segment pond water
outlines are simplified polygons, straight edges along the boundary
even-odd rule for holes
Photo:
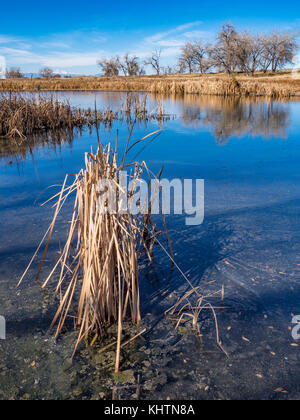
[[[17,283],[48,226],[53,210],[39,205],[57,191],[67,173],[73,174],[84,166],[84,153],[98,146],[95,132],[84,131],[72,141],[29,143],[24,146],[1,140],[0,161],[0,313],[7,320],[7,339],[0,341],[0,399],[32,399],[162,398],[221,399],[300,399],[300,343],[292,338],[292,317],[300,313],[300,257],[299,253],[300,229],[300,102],[267,102],[262,99],[229,99],[188,95],[183,98],[148,98],[148,109],[154,111],[162,100],[165,112],[173,116],[161,125],[157,122],[137,124],[133,132],[133,141],[162,127],[160,136],[131,153],[133,159],[138,151],[138,159],[146,161],[149,168],[156,174],[164,165],[164,177],[205,179],[205,220],[201,226],[186,226],[184,216],[167,216],[167,223],[177,263],[191,283],[208,296],[225,287],[224,307],[216,312],[224,353],[217,345],[214,320],[208,310],[200,316],[201,335],[195,333],[187,321],[175,330],[173,321],[163,314],[190,287],[162,250],[156,247],[154,264],[144,264],[141,268],[141,283],[143,322],[136,332],[146,327],[148,332],[123,350],[122,357],[123,377],[115,377],[112,372],[114,353],[81,348],[71,364],[75,333],[67,330],[56,343],[49,328],[57,303],[48,292],[42,293],[34,280],[39,261],[33,265],[21,286],[17,288]],[[56,93],[74,105],[84,107],[110,107],[117,110],[126,99],[126,93],[108,92]],[[46,261],[45,273],[52,267],[67,227],[71,208],[67,205],[59,218],[55,239]],[[118,131],[120,149],[124,148],[129,132],[128,124],[113,123],[110,129],[100,128],[101,141],[114,143]],[[220,306],[220,299],[214,296],[211,303]]]

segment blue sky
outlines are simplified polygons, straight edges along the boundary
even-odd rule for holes
[[[153,49],[162,48],[163,63],[174,63],[183,43],[189,40],[211,41],[224,21],[229,21],[235,24],[238,28],[265,32],[277,29],[295,31],[300,29],[300,0],[291,0],[286,3],[277,0],[227,1],[202,1],[154,0],[147,2],[133,0],[129,2],[124,1],[66,0],[46,2],[33,0],[29,1],[1,1],[0,12],[1,19],[0,28],[0,55],[5,57],[8,66],[20,66],[24,72],[36,72],[43,66],[49,66],[58,72],[86,74],[95,74],[99,72],[96,65],[97,59],[127,52],[133,53],[144,59]]]

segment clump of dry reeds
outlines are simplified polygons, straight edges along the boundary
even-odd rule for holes
[[[163,113],[162,106],[150,113],[147,108],[147,97],[143,98],[128,95],[126,102],[119,110],[113,110],[108,107],[104,110],[98,110],[96,104],[94,109],[84,109],[73,107],[67,102],[56,100],[51,96],[44,97],[40,95],[32,95],[26,96],[18,94],[1,95],[0,100],[0,137],[5,138],[25,140],[28,137],[32,138],[36,135],[46,135],[55,138],[60,132],[65,137],[71,138],[74,130],[78,131],[87,126],[92,127],[100,123],[106,126],[110,127],[114,121],[121,121],[125,120],[131,124],[137,121],[141,121],[148,122],[154,120],[161,122],[171,118]]]
[[[56,101],[52,98],[44,98],[39,95],[35,96],[24,96],[15,94],[11,95],[2,95],[0,98],[0,136],[7,138],[17,138],[24,139],[28,136],[33,136],[38,133],[46,133],[44,132],[54,133],[60,130],[70,130],[83,127],[87,122],[87,116],[80,110],[74,109],[67,103]]]
[[[54,216],[51,224],[44,238],[46,245],[36,279],[39,279],[57,218],[66,200],[71,194],[75,193],[74,207],[66,242],[58,260],[41,287],[45,288],[58,269],[56,292],[60,301],[52,326],[57,325],[56,337],[60,332],[72,313],[79,331],[76,348],[82,339],[93,341],[102,336],[106,327],[112,323],[117,323],[118,329],[116,360],[116,373],[119,368],[123,320],[129,316],[135,325],[141,321],[140,307],[138,260],[143,253],[151,260],[152,247],[159,230],[150,218],[150,213],[139,212],[136,216],[129,211],[120,211],[124,200],[128,202],[126,209],[130,209],[133,193],[146,167],[145,163],[133,163],[125,166],[126,154],[131,148],[128,143],[122,161],[118,163],[117,150],[108,145],[103,147],[100,143],[96,153],[86,153],[85,168],[76,175],[73,183],[67,187],[67,177],[64,182],[60,193],[51,198],[56,200]],[[117,201],[119,208],[110,213],[107,199],[98,188],[100,180],[110,180],[115,186],[118,197]],[[131,169],[131,187],[125,197],[120,177],[124,168]],[[29,265],[20,282],[22,281],[30,266]]]

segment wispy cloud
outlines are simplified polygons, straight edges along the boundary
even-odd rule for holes
[[[36,47],[41,48],[51,48],[66,49],[70,48],[70,44],[65,42],[54,41],[51,41],[47,42],[39,42],[34,45],[35,49]]]
[[[103,55],[107,55],[107,53],[100,49],[97,45],[103,45],[107,38],[102,33],[95,31],[74,31],[76,32],[61,34],[51,34],[47,37],[35,38],[36,39],[11,37],[4,34],[0,34],[0,54],[6,57],[7,66],[32,66],[36,72],[42,66],[49,66],[58,69],[62,73],[68,69],[90,67],[96,68],[96,62],[99,57]]]
[[[163,39],[165,40],[160,40],[156,42],[156,45],[160,47],[181,47],[183,43],[183,40],[179,39]]]
[[[156,43],[170,36],[170,35],[179,34],[192,28],[193,27],[201,25],[203,23],[200,21],[194,21],[196,22],[192,22],[175,27],[167,31],[157,33],[149,37],[145,38],[145,41],[149,43]]]
[[[3,54],[7,54],[11,56],[27,56],[31,54],[30,52],[26,50],[13,48],[7,47],[0,47],[0,53]]]
[[[185,31],[193,27],[198,26],[204,23],[201,21],[195,21],[193,22],[192,22],[178,26],[175,30],[180,31]]]
[[[0,33],[0,44],[5,44],[10,43],[17,42],[20,41],[16,38],[4,35],[1,35]]]
[[[82,67],[87,66],[91,66],[95,65],[97,60],[104,52],[100,50],[89,52],[70,52],[64,53],[60,51],[53,51],[47,54],[37,54],[33,52],[21,50],[10,48],[0,48],[0,54],[6,55],[8,62],[14,65],[34,64],[38,64],[42,66],[46,66],[62,68]]]
[[[105,53],[102,51],[98,50],[91,52],[73,52],[65,54],[61,53],[53,53],[50,55],[41,57],[43,64],[52,67],[68,68],[77,67],[91,66],[96,65],[97,60]]]
[[[183,35],[185,38],[199,40],[199,39],[206,40],[207,40],[212,37],[213,33],[209,31],[195,30],[193,31],[185,32]]]
[[[212,38],[213,32],[202,30],[200,28],[204,22],[201,21],[195,21],[174,27],[167,31],[157,33],[151,36],[147,37],[143,40],[143,47],[142,49],[146,50],[158,48],[162,50],[162,57],[168,58],[168,59],[173,57],[175,59],[179,55],[181,47],[188,41],[193,40],[200,40],[207,41]]]
[[[70,72],[97,73],[96,61],[102,57],[109,57],[117,54],[122,55],[129,50],[132,54],[136,54],[142,60],[149,55],[155,49],[162,49],[162,57],[166,62],[175,61],[183,44],[190,39],[197,39],[208,36],[208,32],[201,30],[202,21],[195,21],[182,24],[165,31],[159,32],[140,40],[133,41],[130,48],[119,45],[118,40],[111,37],[97,30],[79,30],[67,33],[54,33],[38,38],[25,38],[9,36],[0,33],[0,54],[6,57],[8,66],[19,66],[26,71],[34,72],[38,71],[40,67],[45,66],[52,67],[58,73]],[[126,51],[122,49],[124,47]]]

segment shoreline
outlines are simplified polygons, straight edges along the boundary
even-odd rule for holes
[[[32,90],[4,90],[0,89],[0,94],[17,93],[61,93],[65,92],[92,93],[103,93],[107,92],[118,93],[138,93],[149,94],[153,93],[146,90],[127,90],[123,89],[118,90],[114,89],[42,89],[39,91],[31,89]],[[286,96],[277,97],[266,94],[259,94],[251,93],[246,95],[215,93],[188,92],[183,93],[183,95],[196,95],[204,97],[224,97],[249,98],[254,98],[283,99],[287,100],[288,99],[292,100],[295,99],[300,100],[300,92],[292,93]],[[178,98],[180,95],[178,92]],[[168,95],[171,96],[172,94]]]
[[[125,77],[121,76],[115,77],[84,77],[41,79],[10,79],[0,80],[0,90],[2,93],[13,92],[37,92],[38,86],[41,92],[57,92],[61,91],[88,92],[128,92],[160,94],[169,96],[174,95],[195,94],[213,96],[263,97],[280,98],[285,98],[300,97],[300,79],[296,78],[290,73],[282,73],[274,75],[256,75],[253,77],[242,75],[235,75],[230,77],[224,74],[206,75],[184,75],[150,76]]]

